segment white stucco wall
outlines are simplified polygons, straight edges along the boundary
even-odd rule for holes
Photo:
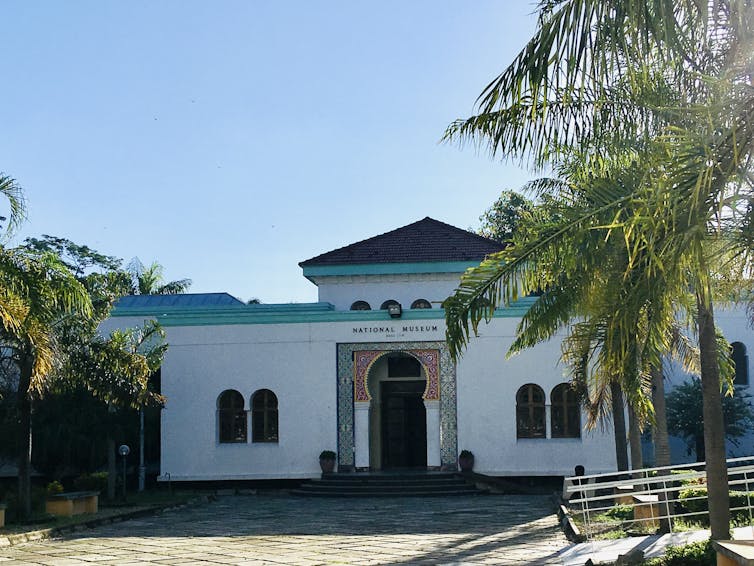
[[[348,310],[355,301],[362,300],[367,301],[373,310],[378,310],[384,301],[391,299],[398,301],[407,310],[416,299],[425,299],[430,301],[434,308],[439,308],[441,302],[450,295],[457,286],[460,278],[460,274],[448,273],[442,274],[373,275],[369,276],[338,276],[317,278],[319,301],[332,303],[337,310]]]
[[[436,341],[444,338],[444,325],[441,319],[426,321],[347,322],[169,327],[166,334],[170,346],[162,370],[162,391],[168,402],[162,414],[162,473],[169,473],[173,480],[257,479],[313,477],[319,475],[318,456],[322,449],[337,450],[337,389],[336,343],[395,341]],[[494,475],[569,475],[576,464],[582,464],[591,472],[609,471],[615,468],[611,431],[584,433],[581,439],[516,439],[515,394],[520,386],[532,382],[541,386],[548,396],[553,386],[564,381],[558,361],[559,345],[550,343],[507,361],[503,358],[518,319],[502,319],[482,328],[483,336],[474,340],[457,368],[458,449],[470,449],[475,453],[478,471]],[[273,391],[279,400],[279,443],[252,443],[250,425],[247,444],[219,444],[216,405],[220,392],[233,388],[243,394],[248,409],[252,393],[264,387]],[[353,327],[377,327],[391,325],[396,333],[355,333]],[[401,333],[402,325],[437,327],[434,331]]]
[[[273,325],[200,326],[168,329],[169,352],[163,365],[162,390],[168,401],[162,415],[162,453],[161,472],[179,480],[284,478],[313,477],[319,474],[318,457],[322,449],[336,449],[336,403],[335,358],[330,344],[313,339],[306,324],[285,326]],[[235,389],[243,395],[248,410],[253,392],[268,388],[278,397],[279,443],[251,443],[251,426],[248,427],[248,442],[243,444],[223,444],[219,443],[216,405],[218,396],[226,389]]]
[[[612,429],[610,425],[590,432],[584,429],[585,418],[582,413],[581,438],[551,438],[550,413],[550,393],[555,386],[566,381],[563,365],[559,364],[560,344],[558,339],[542,344],[507,359],[506,353],[514,338],[518,318],[494,319],[490,325],[480,326],[480,336],[472,340],[457,369],[458,389],[458,448],[471,450],[475,455],[475,470],[490,475],[571,475],[576,465],[583,464],[588,474],[615,471],[616,464]],[[546,439],[518,439],[516,430],[515,397],[519,388],[529,383],[539,385],[545,392],[548,428]]]

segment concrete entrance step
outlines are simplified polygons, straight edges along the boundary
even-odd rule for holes
[[[479,495],[485,492],[468,483],[461,475],[453,473],[432,472],[424,473],[413,472],[407,473],[389,472],[387,473],[357,473],[329,474],[320,479],[308,481],[295,490],[290,491],[293,495],[316,497],[414,497]]]

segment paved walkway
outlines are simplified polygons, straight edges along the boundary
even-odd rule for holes
[[[94,564],[234,564],[270,564],[301,565],[330,564],[541,564],[562,564],[560,554],[569,544],[560,530],[548,498],[536,496],[491,496],[463,498],[343,499],[308,499],[283,496],[240,496],[224,497],[205,505],[99,527],[59,539],[0,549],[0,566],[15,564],[39,564],[60,566]]]

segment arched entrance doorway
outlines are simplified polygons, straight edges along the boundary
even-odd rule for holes
[[[425,371],[418,359],[408,353],[396,352],[386,355],[377,360],[370,369],[367,381],[371,399],[370,406],[370,421],[369,448],[371,469],[383,469],[427,468],[427,422],[424,396],[427,386]]]
[[[408,354],[420,361],[426,386],[423,396],[423,402],[426,414],[427,468],[453,470],[457,468],[456,369],[445,342],[428,341],[424,342],[395,342],[343,343],[337,345],[338,441],[338,469],[342,471],[363,471],[378,468],[379,464],[370,437],[374,429],[373,422],[372,398],[369,383],[372,366],[386,356],[396,353]]]

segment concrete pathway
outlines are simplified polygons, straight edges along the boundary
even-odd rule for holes
[[[92,564],[234,564],[274,564],[297,565],[334,564],[533,564],[563,564],[560,555],[569,545],[560,529],[548,498],[536,496],[482,496],[463,498],[346,499],[312,499],[283,496],[229,496],[205,505],[99,527],[59,539],[0,549],[0,566],[20,564],[39,564],[60,566]]]
[[[592,560],[593,564],[613,564],[620,555],[625,555],[635,550],[642,550],[645,559],[657,558],[664,555],[668,547],[685,545],[708,540],[711,534],[709,530],[698,530],[669,533],[662,535],[650,535],[611,540],[599,540],[573,545],[562,552],[560,558],[565,566],[583,566],[587,560]],[[754,540],[754,526],[733,528],[732,535],[735,540]]]

